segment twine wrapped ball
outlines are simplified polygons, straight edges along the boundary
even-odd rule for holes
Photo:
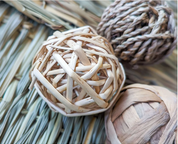
[[[177,122],[177,107],[176,109],[177,101],[177,96],[165,88],[157,86],[151,86],[140,84],[134,84],[128,86],[121,90],[120,97],[115,106],[106,113],[105,118],[105,125],[107,137],[107,143],[116,144],[173,144],[176,138]]]
[[[164,5],[164,1],[158,0],[117,0],[106,8],[102,16],[101,21],[97,27],[97,31],[99,35],[103,36],[109,40],[114,49],[115,54],[120,58],[121,62],[128,63],[131,65],[148,65],[157,63],[161,61],[171,53],[176,46],[176,32],[175,23],[172,10]]]
[[[44,42],[42,46],[36,55],[33,61],[33,65],[31,71],[32,82],[30,88],[34,85],[40,96],[47,102],[51,109],[64,115],[69,116],[74,116],[89,115],[99,113],[105,111],[117,100],[119,91],[122,87],[125,80],[125,74],[122,65],[118,61],[117,57],[115,57],[114,53],[111,46],[108,41],[104,38],[100,36],[89,26],[85,26],[77,29],[70,30],[66,32],[61,33],[57,31]]]

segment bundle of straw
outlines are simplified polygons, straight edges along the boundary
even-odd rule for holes
[[[6,4],[0,2],[0,17],[1,19],[0,32],[5,35],[1,41],[1,45],[6,41],[7,41],[1,49],[0,51],[1,59],[1,63],[0,67],[2,70],[0,73],[1,74],[0,97],[0,143],[6,144],[13,143],[21,144],[24,143],[38,143],[42,144],[47,143],[51,144],[54,143],[59,143],[63,144],[68,143],[103,143],[105,139],[105,136],[103,120],[103,114],[95,116],[81,117],[68,118],[50,110],[46,103],[41,99],[35,90],[29,91],[28,88],[30,84],[29,76],[29,72],[31,65],[32,60],[35,54],[42,43],[53,31],[46,27],[28,19],[18,12],[13,8]],[[7,71],[10,72],[8,75]]]
[[[90,1],[76,1],[78,0],[65,1],[53,0],[55,1],[45,0],[44,1],[38,0],[31,0],[27,1],[21,0],[13,1],[3,0],[7,3],[13,6],[18,10],[34,20],[40,23],[44,23],[54,29],[59,29],[57,28],[64,29],[70,29],[76,26],[78,27],[86,25],[89,25],[95,28],[96,28],[100,20],[100,18],[105,8],[108,5],[112,2],[112,0],[108,0],[102,1],[103,0],[94,1],[88,0]]]

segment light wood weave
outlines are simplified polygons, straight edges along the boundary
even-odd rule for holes
[[[118,144],[172,144],[176,141],[177,119],[177,106],[176,108],[177,100],[177,96],[165,88],[157,86],[152,86],[140,84],[134,84],[126,87],[122,90],[120,94],[120,98],[116,104],[111,110],[106,113],[105,118],[105,125],[107,137],[108,138],[107,143]]]
[[[96,32],[90,27],[87,26],[80,28],[61,33],[57,31],[44,42],[41,48],[33,60],[33,64],[31,73],[32,77],[32,82],[30,88],[32,88],[34,84],[38,92],[53,110],[61,113],[64,115],[70,116],[87,115],[102,112],[109,108],[112,104],[118,97],[118,94],[125,80],[124,71],[117,58],[114,54],[111,46],[108,41],[104,38],[96,34]]]

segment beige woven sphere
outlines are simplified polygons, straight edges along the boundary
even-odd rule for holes
[[[112,45],[114,49],[115,54],[120,58],[121,62],[129,63],[131,65],[148,65],[157,63],[161,61],[171,53],[176,46],[176,28],[172,10],[165,5],[165,1],[157,0],[117,0],[106,8],[102,16],[101,21],[98,26],[97,29],[98,34],[108,39]]]
[[[74,116],[89,115],[99,113],[104,111],[108,109],[118,98],[118,94],[123,85],[125,80],[125,76],[124,71],[122,65],[118,61],[114,54],[111,46],[108,41],[104,38],[96,34],[96,32],[90,26],[87,26],[61,33],[57,31],[44,42],[41,48],[36,55],[33,61],[33,64],[31,72],[32,82],[30,88],[34,85],[36,89],[42,98],[47,102],[51,109],[64,115],[69,116]]]
[[[105,118],[105,125],[107,137],[107,143],[116,144],[172,144],[176,141],[177,119],[177,96],[165,88],[157,86],[151,86],[140,84],[134,84],[126,87],[121,90],[120,97],[115,106],[106,113]]]

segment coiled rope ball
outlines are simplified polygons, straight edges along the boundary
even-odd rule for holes
[[[99,113],[107,110],[118,98],[119,92],[122,87],[125,80],[125,76],[124,71],[116,56],[115,56],[112,48],[108,41],[105,38],[98,35],[95,30],[88,26],[87,26],[71,30],[61,33],[57,31],[44,42],[41,48],[38,52],[34,58],[32,67],[30,75],[32,81],[30,87],[32,89],[34,85],[36,89],[39,94],[47,103],[51,109],[64,115],[69,116],[74,116],[89,115]]]
[[[165,88],[157,86],[152,86],[140,84],[134,84],[126,87],[121,90],[120,97],[115,106],[106,113],[105,118],[105,126],[107,137],[107,144],[117,144],[171,144],[176,143],[177,125],[177,96]]]
[[[119,57],[121,61],[128,63],[131,65],[147,65],[154,64],[161,61],[171,53],[176,46],[176,28],[172,10],[166,6],[164,1],[158,0],[117,0],[105,9],[100,22],[97,28],[97,33],[102,36],[103,36],[109,40],[114,50],[115,54]]]

